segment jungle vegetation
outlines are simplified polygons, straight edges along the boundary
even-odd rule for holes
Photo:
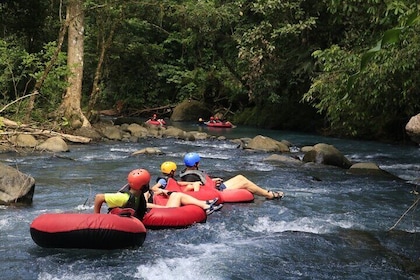
[[[341,137],[397,141],[404,140],[404,127],[410,117],[420,112],[419,76],[420,42],[419,4],[409,0],[161,0],[18,0],[14,1],[0,1],[0,114],[26,122],[52,123],[62,129],[89,126],[94,112],[118,106],[127,115],[134,116],[146,108],[156,108],[190,99],[202,101],[234,122],[270,128],[320,132]]]

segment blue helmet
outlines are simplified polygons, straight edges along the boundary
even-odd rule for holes
[[[184,157],[184,162],[187,167],[192,167],[196,165],[200,160],[200,156],[196,153],[192,152],[193,153],[187,153]]]

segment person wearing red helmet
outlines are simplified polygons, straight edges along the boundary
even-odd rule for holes
[[[114,209],[119,209],[126,208],[133,209],[135,217],[141,220],[144,216],[147,210],[147,206],[144,194],[149,191],[150,174],[147,170],[143,169],[135,169],[128,174],[127,181],[128,190],[125,188],[116,193],[108,193],[98,194],[95,196],[94,207],[94,213],[100,213],[102,205],[105,202],[109,208],[107,212],[113,212]]]
[[[207,215],[209,215],[216,211],[220,210],[223,206],[222,204],[216,205],[218,200],[216,199],[209,201],[202,201],[183,193],[170,193],[166,191],[161,193],[170,197],[165,205],[159,205],[151,203],[147,203],[146,199],[149,195],[149,184],[151,177],[149,172],[144,169],[135,169],[129,173],[127,178],[128,184],[128,192],[125,187],[117,193],[108,193],[98,194],[95,196],[94,207],[94,213],[100,213],[102,205],[105,202],[109,208],[108,213],[118,214],[125,213],[132,215],[141,220],[142,220],[148,208],[166,208],[179,207],[183,205],[196,205],[205,210]]]

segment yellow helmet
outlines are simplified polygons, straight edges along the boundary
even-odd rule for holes
[[[177,168],[177,166],[174,162],[170,161],[169,161],[162,163],[161,168],[161,172],[165,174],[169,174],[173,171],[175,172]]]

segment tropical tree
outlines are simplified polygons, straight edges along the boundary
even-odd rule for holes
[[[57,116],[62,116],[68,120],[72,128],[91,126],[81,109],[82,89],[84,54],[84,11],[83,0],[69,0],[66,9],[66,24],[68,27],[68,41],[67,64],[70,70],[70,74],[67,79],[68,81],[68,86],[60,106],[57,111]]]
[[[320,68],[320,73],[313,81],[311,88],[304,96],[304,100],[314,105],[320,112],[325,113],[332,132],[339,135],[373,139],[384,138],[394,135],[394,140],[400,139],[404,132],[404,127],[408,119],[419,110],[418,82],[419,78],[418,73],[420,51],[418,44],[420,39],[418,35],[419,24],[407,29],[399,28],[401,39],[398,44],[386,45],[380,48],[376,47],[366,54],[362,46],[353,44],[350,49],[345,46],[334,45],[324,50],[319,50],[312,53]],[[385,12],[382,28],[377,28],[376,36],[364,37],[369,42],[373,44],[375,39],[379,41],[380,36],[390,27],[392,22],[399,22],[403,26],[417,8],[414,4],[400,5],[402,1],[395,1],[380,9]],[[363,63],[360,68],[361,58]],[[376,14],[373,18],[377,18]]]

